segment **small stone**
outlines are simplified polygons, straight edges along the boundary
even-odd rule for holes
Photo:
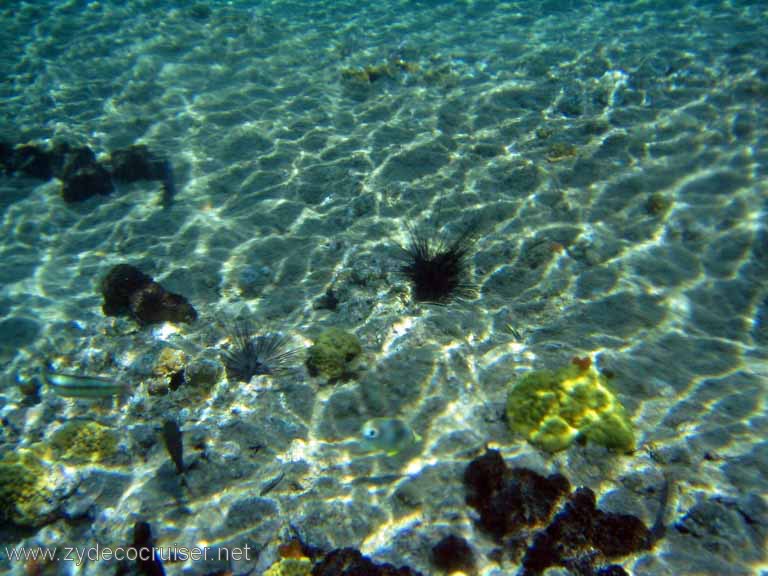
[[[432,560],[435,566],[439,569],[451,573],[458,571],[466,573],[474,572],[475,566],[474,554],[467,541],[463,538],[453,535],[448,535],[438,542],[432,549]]]

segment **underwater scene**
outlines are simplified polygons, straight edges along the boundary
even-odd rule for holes
[[[361,576],[768,575],[768,1],[726,0],[497,0],[4,1],[0,8],[0,572],[14,575]]]

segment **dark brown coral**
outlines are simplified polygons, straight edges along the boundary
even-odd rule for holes
[[[568,501],[546,529],[537,533],[523,560],[524,576],[538,575],[550,566],[567,566],[569,562],[576,558],[590,558],[590,563],[620,558],[635,552],[651,549],[655,542],[653,534],[640,519],[632,515],[607,513],[596,508],[595,495],[589,488],[579,488],[570,496]]]
[[[437,568],[450,574],[457,571],[470,574],[475,572],[475,560],[473,551],[469,544],[464,538],[453,535],[448,535],[440,540],[432,549],[432,562]]]
[[[101,289],[104,300],[102,308],[105,315],[112,316],[130,314],[130,298],[133,293],[152,282],[152,278],[131,265],[121,264],[112,267],[101,283]]]
[[[115,316],[122,315],[129,315],[142,325],[167,321],[174,322],[193,322],[197,317],[196,311],[183,296],[167,291],[150,277],[131,265],[122,264],[113,267],[101,283],[101,289],[104,300],[102,308],[105,315]]]
[[[663,534],[663,510],[666,504],[668,483],[663,486],[659,516],[654,526],[649,530],[640,519],[632,515],[608,513],[597,508],[595,494],[588,488],[580,488],[573,492],[557,514],[551,518],[562,498],[570,493],[570,484],[564,476],[555,474],[545,477],[525,468],[509,469],[498,451],[488,450],[484,454],[470,463],[465,470],[464,479],[467,492],[466,501],[480,514],[478,524],[499,542],[505,542],[507,546],[524,544],[530,540],[531,530],[541,527],[533,536],[523,558],[521,576],[534,576],[553,566],[562,566],[575,573],[614,576],[626,573],[619,565],[605,565],[606,561],[618,559],[638,551],[650,550]]]
[[[131,315],[142,325],[165,322],[193,322],[197,316],[196,311],[183,296],[166,291],[161,285],[155,282],[151,282],[133,293],[130,298],[130,306]]]
[[[488,450],[484,455],[470,463],[465,472],[464,481],[467,488],[467,503],[478,511],[480,515],[479,524],[497,539],[543,523],[551,516],[560,498],[569,492],[570,486],[566,478],[558,473],[545,477],[525,468],[508,469],[499,452],[494,450]]]

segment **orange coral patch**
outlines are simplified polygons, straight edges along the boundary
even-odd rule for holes
[[[592,361],[590,357],[586,356],[581,358],[574,356],[571,361],[572,364],[578,366],[579,370],[583,372],[588,370],[592,365]]]
[[[293,558],[297,559],[306,557],[302,549],[302,546],[300,541],[296,539],[293,539],[288,542],[279,545],[278,549],[278,553],[281,558]]]

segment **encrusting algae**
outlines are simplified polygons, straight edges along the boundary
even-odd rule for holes
[[[506,412],[509,426],[513,432],[525,435],[532,444],[547,452],[555,452],[565,449],[576,439],[583,439],[612,449],[627,451],[634,449],[634,434],[631,422],[623,407],[609,387],[606,378],[595,370],[589,358],[574,358],[571,364],[557,371],[542,370],[528,373],[513,383],[508,392]]]
[[[294,539],[279,545],[278,552],[280,559],[273,564],[264,574],[264,576],[312,576],[313,561],[305,554],[302,543],[298,540]]]
[[[264,574],[264,576],[311,576],[312,572],[312,561],[306,557],[300,558],[283,558],[273,564]]]
[[[53,499],[49,472],[40,457],[29,449],[20,449],[15,452],[6,454],[0,459],[0,521],[4,524],[11,523],[22,526],[37,527],[43,525],[48,521],[50,503]]]
[[[74,464],[81,464],[102,462],[108,460],[114,456],[117,450],[118,440],[117,434],[110,428],[94,421],[73,420],[62,424],[50,437],[50,448],[57,459]]]

